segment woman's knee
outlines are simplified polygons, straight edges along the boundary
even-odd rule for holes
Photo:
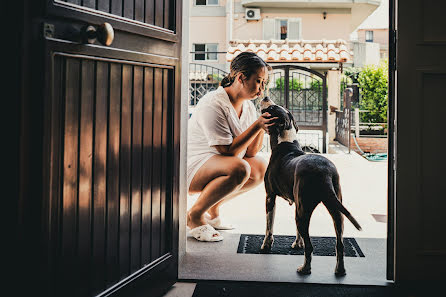
[[[251,174],[251,168],[250,164],[246,161],[242,159],[237,158],[234,162],[233,166],[232,166],[230,174],[229,174],[232,180],[237,184],[244,184],[249,178]]]
[[[258,158],[255,163],[254,162],[251,166],[251,176],[250,178],[255,182],[262,182],[264,178],[267,168],[268,164],[267,164],[266,160],[262,159],[263,158]]]

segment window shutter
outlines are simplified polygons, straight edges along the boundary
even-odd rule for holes
[[[293,40],[297,40],[301,39],[300,32],[301,20],[299,19],[289,19],[288,22],[288,39]]]
[[[275,34],[275,19],[270,19],[267,18],[263,19],[263,39],[265,40],[276,39]]]
[[[213,52],[215,53],[207,53],[207,59],[205,60],[217,60],[217,53],[216,53],[218,50],[218,44],[206,44],[206,51]]]

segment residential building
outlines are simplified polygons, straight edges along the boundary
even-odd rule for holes
[[[389,0],[382,0],[381,5],[359,26],[357,30],[357,40],[360,42],[370,43],[374,43],[379,44],[379,51],[380,59],[384,59],[388,58],[388,53],[389,43],[388,14],[389,10],[388,3]]]
[[[317,44],[331,43],[339,45],[350,39],[350,34],[380,5],[380,0],[365,0],[353,2],[349,0],[324,1],[250,0],[190,0],[190,62],[201,63],[219,68],[228,71],[229,63],[225,54],[231,45],[236,45],[238,40],[245,44],[250,40],[258,40],[268,41],[272,44],[275,40],[292,41],[305,41],[312,41],[314,48],[312,53],[316,59],[315,53]],[[352,63],[351,57],[347,57],[347,61],[336,61],[334,66],[327,60],[328,65],[321,65],[321,60],[309,61],[319,63],[312,66],[330,69],[337,66],[339,62]],[[305,43],[300,42],[300,46],[305,47]],[[338,47],[336,51],[338,55],[341,51]],[[323,52],[328,55],[328,49]]]

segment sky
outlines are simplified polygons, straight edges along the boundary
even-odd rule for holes
[[[358,28],[359,29],[377,29],[388,28],[389,16],[389,0],[381,0],[381,4]]]

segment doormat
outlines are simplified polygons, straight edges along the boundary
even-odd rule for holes
[[[297,255],[304,255],[304,248],[294,249],[290,247],[295,240],[296,236],[274,235],[274,243],[272,249],[265,254]],[[254,254],[260,254],[265,253],[260,250],[265,235],[241,234],[239,243],[237,253]],[[335,246],[336,246],[336,237],[310,237],[314,249],[313,251],[313,255],[318,256],[336,256]],[[344,255],[347,257],[365,257],[358,244],[354,238],[343,237],[344,247]]]

